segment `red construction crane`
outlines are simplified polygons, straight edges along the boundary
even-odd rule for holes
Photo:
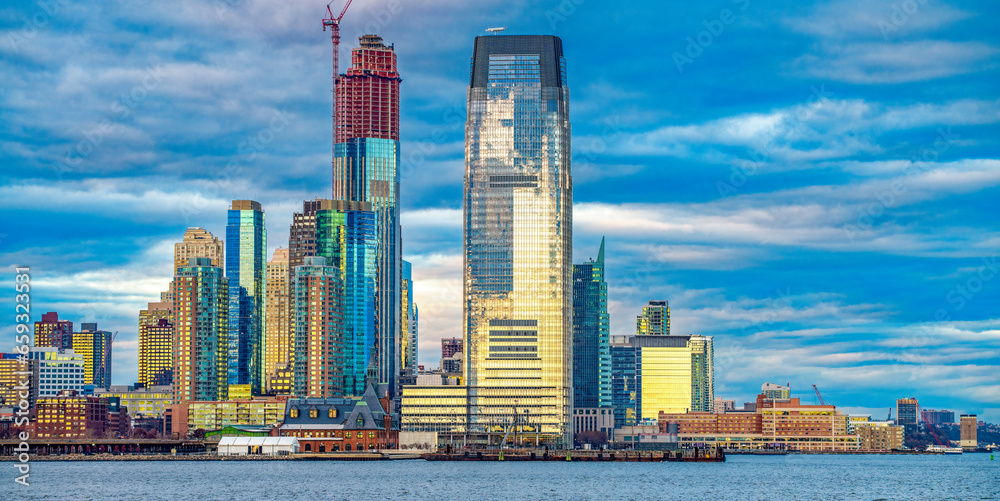
[[[820,393],[820,392],[815,384],[811,385],[814,389],[820,405],[826,405]]]
[[[937,434],[934,426],[929,422],[927,418],[926,411],[922,409],[918,409],[922,420],[924,422],[934,439],[936,444],[941,446],[950,447],[950,439],[943,442],[942,441]]]
[[[328,15],[323,20],[323,30],[326,31],[328,26],[331,32],[332,46],[332,92],[333,100],[332,109],[333,133],[332,144],[336,144],[336,89],[337,79],[339,75],[339,54],[340,32],[340,23],[352,1],[348,0],[338,16],[334,17],[331,8],[332,3],[337,0],[332,0],[327,6]],[[333,152],[331,148],[331,155]]]

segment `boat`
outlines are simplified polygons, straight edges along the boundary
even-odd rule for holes
[[[949,447],[938,445],[929,445],[926,449],[927,452],[934,452],[948,454],[962,454],[963,452],[962,448],[958,447]]]

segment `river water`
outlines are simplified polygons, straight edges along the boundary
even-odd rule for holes
[[[887,455],[844,456],[838,455],[729,456],[726,463],[465,462],[428,462],[421,460],[358,462],[328,461],[251,461],[33,462],[29,488],[13,483],[13,465],[5,468],[0,500],[27,499],[63,500],[98,499],[156,500],[161,499],[233,500],[270,499],[637,499],[1000,499],[1000,458],[991,462],[989,453],[939,456]]]

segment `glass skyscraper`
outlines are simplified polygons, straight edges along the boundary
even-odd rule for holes
[[[464,188],[464,252],[465,376],[468,386],[468,422],[474,431],[505,422],[519,423],[525,429],[538,430],[543,441],[572,445],[572,184],[570,168],[570,133],[568,88],[561,39],[553,36],[517,36],[477,36],[474,49],[466,126],[466,168]]]
[[[669,304],[667,300],[651,300],[647,305],[643,307],[642,314],[636,318],[636,335],[670,335],[670,329],[669,314],[670,316]]]
[[[229,280],[228,345],[228,384],[250,384],[253,394],[258,395],[262,393],[264,373],[264,316],[266,249],[266,232],[264,224],[264,214],[260,202],[248,200],[234,200],[228,213],[228,221],[226,233],[226,275]]]
[[[573,265],[573,374],[574,408],[587,408],[612,407],[611,384],[610,321],[608,310],[607,285],[605,278],[605,243],[603,237],[596,259]]]
[[[190,401],[209,401],[226,399],[228,395],[228,334],[229,290],[228,279],[224,276],[221,268],[213,266],[210,258],[190,258],[188,265],[180,267],[171,285],[175,322],[173,369],[174,404]]]
[[[417,307],[414,302],[413,291],[412,268],[410,262],[403,260],[402,265],[401,300],[401,327],[403,334],[401,338],[401,351],[402,359],[401,370],[414,378],[417,370],[417,353],[418,349],[417,328]]]
[[[379,382],[387,384],[393,396],[397,393],[397,383],[402,359],[400,349],[402,332],[401,325],[401,235],[399,217],[400,150],[399,145],[399,86],[401,81],[396,66],[396,55],[392,46],[385,46],[377,35],[366,35],[360,38],[360,47],[352,50],[351,67],[336,80],[336,113],[333,173],[333,197],[335,201],[366,202],[376,217],[377,242],[376,255],[376,293],[374,307],[376,337],[374,349]]]
[[[378,296],[377,252],[379,241],[377,214],[371,210],[370,204],[363,202],[332,202],[315,212],[316,244],[316,255],[326,258],[328,264],[338,270],[341,315],[343,324],[342,335],[341,373],[343,380],[343,394],[347,396],[362,396],[365,390],[366,372],[369,364],[377,363],[376,352],[378,336],[376,303]]]

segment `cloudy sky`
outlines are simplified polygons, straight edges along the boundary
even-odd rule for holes
[[[357,0],[343,21],[342,61],[361,33],[376,32],[395,45],[402,77],[402,188],[404,257],[412,262],[420,321],[420,362],[436,367],[441,337],[461,336],[461,206],[465,101],[473,39],[489,27],[505,25],[512,34],[557,34],[564,40],[572,100],[575,262],[595,256],[601,236],[606,236],[612,333],[631,334],[639,307],[651,298],[671,301],[673,333],[716,335],[716,395],[747,402],[765,381],[791,385],[810,404],[815,383],[829,402],[882,417],[898,397],[917,396],[924,407],[976,413],[1000,422],[1000,226],[995,217],[1000,204],[1000,70],[1000,47],[991,2],[918,0],[642,2],[622,5],[591,0],[484,1]],[[251,0],[106,1],[44,0],[0,7],[0,259],[13,285],[13,264],[32,266],[32,319],[46,311],[120,332],[114,354],[114,383],[136,380],[137,311],[165,289],[170,278],[172,247],[188,226],[203,226],[222,237],[229,200],[252,198],[264,203],[270,251],[286,244],[292,212],[306,199],[330,196],[330,40],[321,29],[324,3]],[[11,321],[2,334],[13,345]],[[13,291],[0,300],[11,307]]]

